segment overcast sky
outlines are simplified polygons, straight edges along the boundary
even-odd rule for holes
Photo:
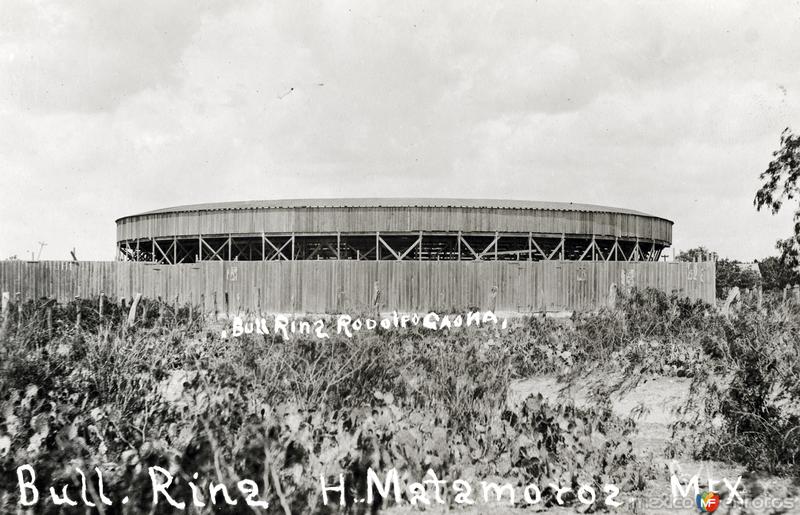
[[[37,2],[4,0],[0,18],[0,259],[16,254],[25,259],[44,240],[43,259],[66,259],[74,246],[80,259],[114,259],[115,218],[155,208],[199,202],[300,197],[409,196],[503,198],[584,202],[637,209],[674,220],[674,246],[679,250],[702,244],[730,257],[748,260],[774,254],[774,240],[791,234],[791,209],[777,216],[756,212],[751,201],[784,127],[800,128],[800,4],[796,2],[546,2],[345,2],[251,2],[145,1]]]

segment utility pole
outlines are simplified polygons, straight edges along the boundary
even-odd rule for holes
[[[36,260],[39,261],[40,259],[43,247],[47,245],[47,243],[42,241],[39,241],[39,250],[38,255]]]

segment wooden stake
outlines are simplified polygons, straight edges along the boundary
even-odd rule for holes
[[[53,329],[52,312],[52,308],[49,304],[46,309],[46,319],[47,321],[48,335],[51,340],[53,337]]]
[[[21,328],[22,318],[23,313],[22,306],[21,294],[20,292],[16,292],[17,310],[18,316],[17,331],[19,332]]]
[[[2,317],[2,325],[0,325],[0,341],[4,340],[7,333],[9,317],[10,313],[8,307],[10,295],[9,292],[2,292],[2,304],[0,304],[2,307],[1,315]]]
[[[75,325],[76,329],[80,328],[82,315],[81,310],[80,297],[76,296],[75,298],[76,310],[77,312],[76,317],[76,321]]]
[[[132,326],[135,321],[137,308],[142,296],[142,293],[137,293],[134,298],[133,302],[131,304],[127,320],[127,325]]]
[[[488,302],[488,311],[491,311],[493,314],[496,310],[496,307],[498,288],[497,286],[492,286],[490,292]]]

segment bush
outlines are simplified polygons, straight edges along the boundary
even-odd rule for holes
[[[678,446],[691,448],[697,458],[719,459],[743,463],[751,470],[800,476],[800,340],[800,310],[797,305],[778,303],[766,311],[745,305],[724,327],[724,338],[708,357],[702,373],[695,376],[691,389],[692,399],[683,410],[686,417],[674,425]]]
[[[345,494],[349,511],[373,509],[356,502],[365,487],[367,466],[382,471],[397,467],[403,485],[422,478],[429,467],[445,478],[480,479],[498,477],[519,485],[533,482],[543,487],[542,503],[553,504],[555,492],[546,485],[551,481],[565,485],[614,483],[628,490],[642,488],[650,467],[637,461],[628,440],[634,422],[615,417],[607,408],[580,409],[570,405],[550,406],[539,396],[530,397],[518,408],[506,402],[510,379],[538,368],[556,368],[565,357],[538,355],[552,338],[575,331],[538,322],[503,334],[485,328],[446,333],[417,328],[319,340],[300,337],[287,342],[273,335],[252,335],[222,340],[216,322],[203,322],[156,302],[144,304],[145,318],[133,328],[124,328],[124,312],[110,310],[104,321],[87,314],[91,306],[72,304],[56,309],[52,339],[42,321],[42,306],[29,305],[18,328],[11,323],[0,355],[0,406],[5,418],[0,430],[0,503],[6,511],[16,502],[16,468],[27,463],[35,467],[38,485],[81,484],[74,467],[87,472],[100,468],[108,492],[127,492],[134,512],[152,508],[147,467],[159,466],[174,474],[173,497],[191,500],[190,480],[207,490],[210,480],[234,488],[239,479],[256,479],[272,510],[298,512],[336,510],[320,506],[320,475],[332,480],[342,473],[353,488]],[[38,505],[42,512],[57,513],[60,509],[49,502]],[[223,508],[235,514],[247,508],[241,503]],[[71,318],[81,307],[81,327]],[[172,511],[162,500],[157,513]]]

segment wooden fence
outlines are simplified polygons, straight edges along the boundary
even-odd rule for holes
[[[569,310],[590,311],[607,305],[612,284],[621,289],[632,287],[652,287],[713,303],[715,299],[715,264],[711,262],[684,263],[672,262],[601,262],[551,261],[527,262],[368,262],[331,260],[326,261],[243,262],[223,261],[173,265],[121,262],[0,261],[0,291],[25,300],[47,297],[63,302],[77,297],[88,298],[104,293],[110,297],[131,299],[139,292],[145,297],[203,306],[206,311],[229,312],[333,313],[371,311],[377,303],[381,311],[420,312],[431,310],[462,310],[470,307],[512,312],[534,312]]]

